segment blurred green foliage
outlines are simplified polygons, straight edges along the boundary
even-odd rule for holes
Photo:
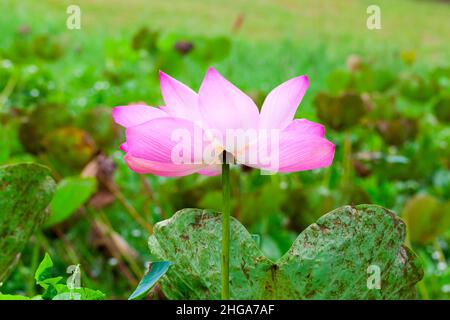
[[[81,264],[84,271],[82,278],[87,287],[99,289],[110,298],[127,298],[137,285],[149,258],[147,239],[155,224],[183,208],[206,208],[220,210],[221,196],[220,177],[191,176],[175,179],[137,175],[125,166],[119,146],[124,140],[123,131],[112,123],[110,107],[141,101],[157,106],[162,103],[157,76],[159,68],[197,89],[207,66],[213,65],[252,97],[260,105],[271,88],[292,76],[308,74],[312,84],[296,116],[326,124],[327,138],[337,145],[334,164],[330,168],[286,175],[261,176],[258,171],[238,166],[232,169],[232,212],[251,233],[260,236],[260,247],[267,257],[276,260],[288,250],[299,233],[325,213],[345,204],[371,203],[383,206],[403,215],[408,224],[409,238],[424,263],[425,277],[419,288],[421,298],[450,299],[448,256],[450,236],[445,206],[450,200],[450,66],[431,63],[413,50],[396,47],[383,50],[361,50],[344,44],[335,48],[320,40],[287,41],[278,39],[259,43],[234,34],[192,34],[189,30],[133,25],[133,31],[119,34],[71,33],[50,23],[28,25],[27,19],[1,21],[0,57],[0,165],[29,161],[47,165],[58,184],[49,219],[41,230],[30,239],[15,270],[1,288],[2,293],[36,295],[36,284],[33,277],[38,258],[47,252],[54,258],[54,270],[64,275],[66,266]],[[157,287],[153,297],[162,297]]]

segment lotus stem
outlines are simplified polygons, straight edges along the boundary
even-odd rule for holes
[[[230,245],[230,165],[227,160],[227,153],[225,152],[223,153],[222,174],[222,183],[223,199],[222,222],[222,252],[221,267],[222,283],[222,290],[221,294],[222,300],[226,300],[230,299],[229,284],[229,267]]]

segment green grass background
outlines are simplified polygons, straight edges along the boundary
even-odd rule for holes
[[[106,56],[124,52],[123,56],[127,59],[132,35],[142,26],[165,32],[175,31],[200,35],[228,35],[234,40],[231,56],[215,67],[229,79],[244,90],[257,89],[266,92],[287,78],[306,73],[310,78],[312,93],[324,88],[327,73],[336,68],[345,67],[346,58],[352,54],[358,54],[369,60],[395,68],[399,68],[398,55],[403,50],[413,50],[417,55],[417,62],[413,68],[426,69],[434,65],[448,64],[450,53],[450,5],[441,1],[411,0],[376,0],[381,9],[382,30],[368,30],[366,26],[367,14],[366,9],[374,1],[358,0],[282,0],[276,1],[260,0],[244,1],[234,0],[224,1],[202,0],[135,0],[121,1],[89,0],[73,1],[57,0],[25,1],[3,0],[0,4],[0,11],[4,13],[0,21],[0,46],[7,48],[15,39],[19,26],[27,25],[36,33],[57,35],[68,48],[83,48],[82,54],[66,55],[51,66],[58,73],[67,77],[74,73],[79,65],[95,67],[106,64]],[[82,23],[81,30],[70,30],[66,29],[67,7],[72,4],[80,5]],[[180,80],[198,89],[205,70],[194,66],[181,74]],[[156,91],[144,90],[134,98],[154,104],[162,100]],[[311,92],[305,97],[303,106],[304,116],[314,117],[310,104],[311,97]],[[237,32],[232,32],[232,25],[241,14],[244,18],[242,28]],[[133,70],[145,85],[149,76],[147,70]],[[81,89],[70,94],[75,100],[63,102],[71,104],[83,94]],[[63,87],[69,79],[60,79]]]
[[[401,72],[407,67],[419,72],[429,70],[434,66],[448,65],[450,60],[450,6],[448,1],[416,0],[310,0],[248,1],[230,0],[226,1],[198,0],[84,0],[80,1],[62,0],[0,0],[0,63],[3,51],[7,52],[19,37],[16,30],[28,25],[33,35],[54,35],[66,51],[61,58],[50,63],[34,60],[18,67],[21,72],[28,68],[28,63],[38,63],[40,73],[48,72],[57,84],[47,100],[67,105],[75,115],[79,109],[101,105],[112,106],[142,100],[156,106],[162,100],[154,77],[155,70],[150,59],[140,59],[138,53],[131,49],[131,38],[139,28],[144,26],[164,32],[174,31],[196,35],[225,35],[234,40],[230,56],[215,65],[223,75],[244,90],[260,90],[265,92],[294,75],[308,74],[311,85],[296,116],[317,120],[311,100],[319,91],[325,89],[327,76],[337,68],[344,68],[349,55],[356,54],[371,62]],[[106,80],[102,72],[111,64],[124,76],[131,75],[128,83],[95,93],[96,82]],[[203,77],[205,67],[188,63],[177,77],[197,90]],[[67,6],[78,3],[82,11],[82,30],[66,29]],[[366,29],[367,7],[375,3],[381,7],[382,30],[370,30]],[[129,284],[102,280],[102,288],[109,294],[126,295]],[[127,194],[134,196],[137,177],[123,167],[119,172],[128,174],[121,181]],[[399,56],[403,50],[416,52],[417,62],[411,67],[403,65]],[[91,252],[85,241],[75,241],[83,254],[93,260],[98,258],[98,252]],[[129,221],[123,221],[119,206],[117,228],[123,234],[128,233]],[[141,253],[147,253],[145,237],[132,240]],[[231,29],[234,23],[241,14],[244,18],[242,27],[237,33]],[[76,230],[71,233],[74,241],[83,233]],[[114,159],[124,167],[120,153]],[[78,102],[87,97],[88,104],[83,105]],[[403,109],[412,109],[409,101]],[[176,182],[190,181],[188,177]],[[273,199],[264,194],[262,198]]]

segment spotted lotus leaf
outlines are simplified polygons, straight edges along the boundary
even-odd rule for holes
[[[415,284],[422,278],[423,273],[420,262],[414,253],[403,245],[405,238],[405,226],[401,219],[387,209],[372,205],[343,206],[323,216],[300,234],[288,252],[276,262],[269,260],[260,250],[250,234],[236,219],[231,220],[230,290],[232,299],[407,299],[416,298]],[[196,209],[185,209],[176,213],[171,219],[160,222],[155,226],[154,235],[149,238],[149,247],[154,259],[170,261],[174,264],[160,281],[161,289],[169,299],[219,299],[221,287],[220,262],[221,242],[221,219],[219,213]],[[379,282],[375,278],[379,274]]]
[[[3,166],[0,167],[0,283],[5,279],[11,269],[14,265],[27,241],[43,222],[47,216],[46,209],[51,200],[55,187],[55,181],[51,178],[49,169],[40,165],[29,163],[24,163],[15,165]]]

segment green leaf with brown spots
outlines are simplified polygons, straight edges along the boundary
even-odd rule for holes
[[[274,262],[265,257],[243,225],[233,218],[231,224],[230,290],[232,299],[408,299],[416,297],[415,285],[423,276],[421,265],[415,254],[403,245],[406,233],[404,223],[393,213],[383,208],[372,205],[361,205],[356,207],[346,206],[337,209],[323,216],[301,233],[287,253],[279,261]],[[221,242],[221,221],[220,214],[211,211],[195,209],[185,209],[178,212],[171,218],[155,225],[154,234],[149,240],[150,251],[154,259],[171,261],[173,265],[159,283],[165,295],[170,299],[219,299],[221,287],[220,262]],[[373,285],[374,267],[380,271],[380,289],[368,289],[368,283]]]
[[[18,164],[0,167],[0,283],[4,280],[17,261],[23,248],[30,237],[46,219],[47,215],[46,209],[51,200],[55,187],[55,181],[51,178],[49,169],[40,165],[29,163]]]

